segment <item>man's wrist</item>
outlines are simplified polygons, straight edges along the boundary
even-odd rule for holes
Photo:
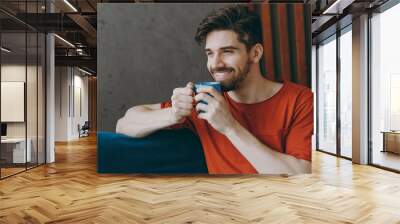
[[[172,125],[182,123],[184,122],[185,118],[181,118],[177,117],[175,113],[174,113],[172,108],[170,107],[165,109],[168,110],[168,114],[169,116],[168,120],[171,126]]]
[[[227,128],[224,134],[224,135],[228,137],[228,138],[237,134],[240,130],[240,128],[242,128],[241,124],[235,120],[233,123],[233,124],[228,127]]]

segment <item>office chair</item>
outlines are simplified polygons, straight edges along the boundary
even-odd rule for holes
[[[89,121],[85,121],[84,125],[81,128],[79,124],[78,125],[79,138],[82,137],[86,137],[90,134],[88,132],[90,128]]]

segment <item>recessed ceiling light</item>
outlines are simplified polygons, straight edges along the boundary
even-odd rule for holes
[[[354,2],[356,0],[336,0],[325,10],[324,11],[322,14],[342,14],[344,9]]]
[[[63,0],[74,12],[78,12],[78,10],[69,2],[67,1],[69,0]]]
[[[7,53],[10,53],[12,51],[4,47],[1,47],[1,51],[3,51]]]
[[[56,34],[53,35],[65,43],[73,48],[75,48],[75,45],[74,45],[70,42],[60,36]]]
[[[92,74],[87,71],[82,69],[78,67],[78,71],[79,70],[84,73],[90,75],[88,76],[92,76]]]

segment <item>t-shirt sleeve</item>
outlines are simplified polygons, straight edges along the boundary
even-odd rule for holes
[[[166,128],[167,129],[175,129],[184,128],[188,128],[195,132],[195,130],[194,126],[191,121],[190,116],[188,117],[187,117],[183,123],[173,125]],[[168,108],[168,107],[172,107],[172,104],[171,100],[167,100],[169,101],[162,102],[161,105],[161,109]]]
[[[311,161],[311,144],[314,124],[313,123],[313,93],[308,89],[300,94],[295,105],[294,113],[292,122],[289,131],[287,135],[285,149],[286,147],[286,153],[300,159]]]

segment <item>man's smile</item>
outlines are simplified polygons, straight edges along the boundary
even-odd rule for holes
[[[221,81],[227,78],[233,74],[234,70],[232,69],[219,69],[221,70],[217,70],[213,72],[213,75],[216,81]]]
[[[214,78],[215,76],[216,81],[221,81],[225,79],[232,74],[230,73],[232,72],[216,72],[218,73],[214,73]]]

